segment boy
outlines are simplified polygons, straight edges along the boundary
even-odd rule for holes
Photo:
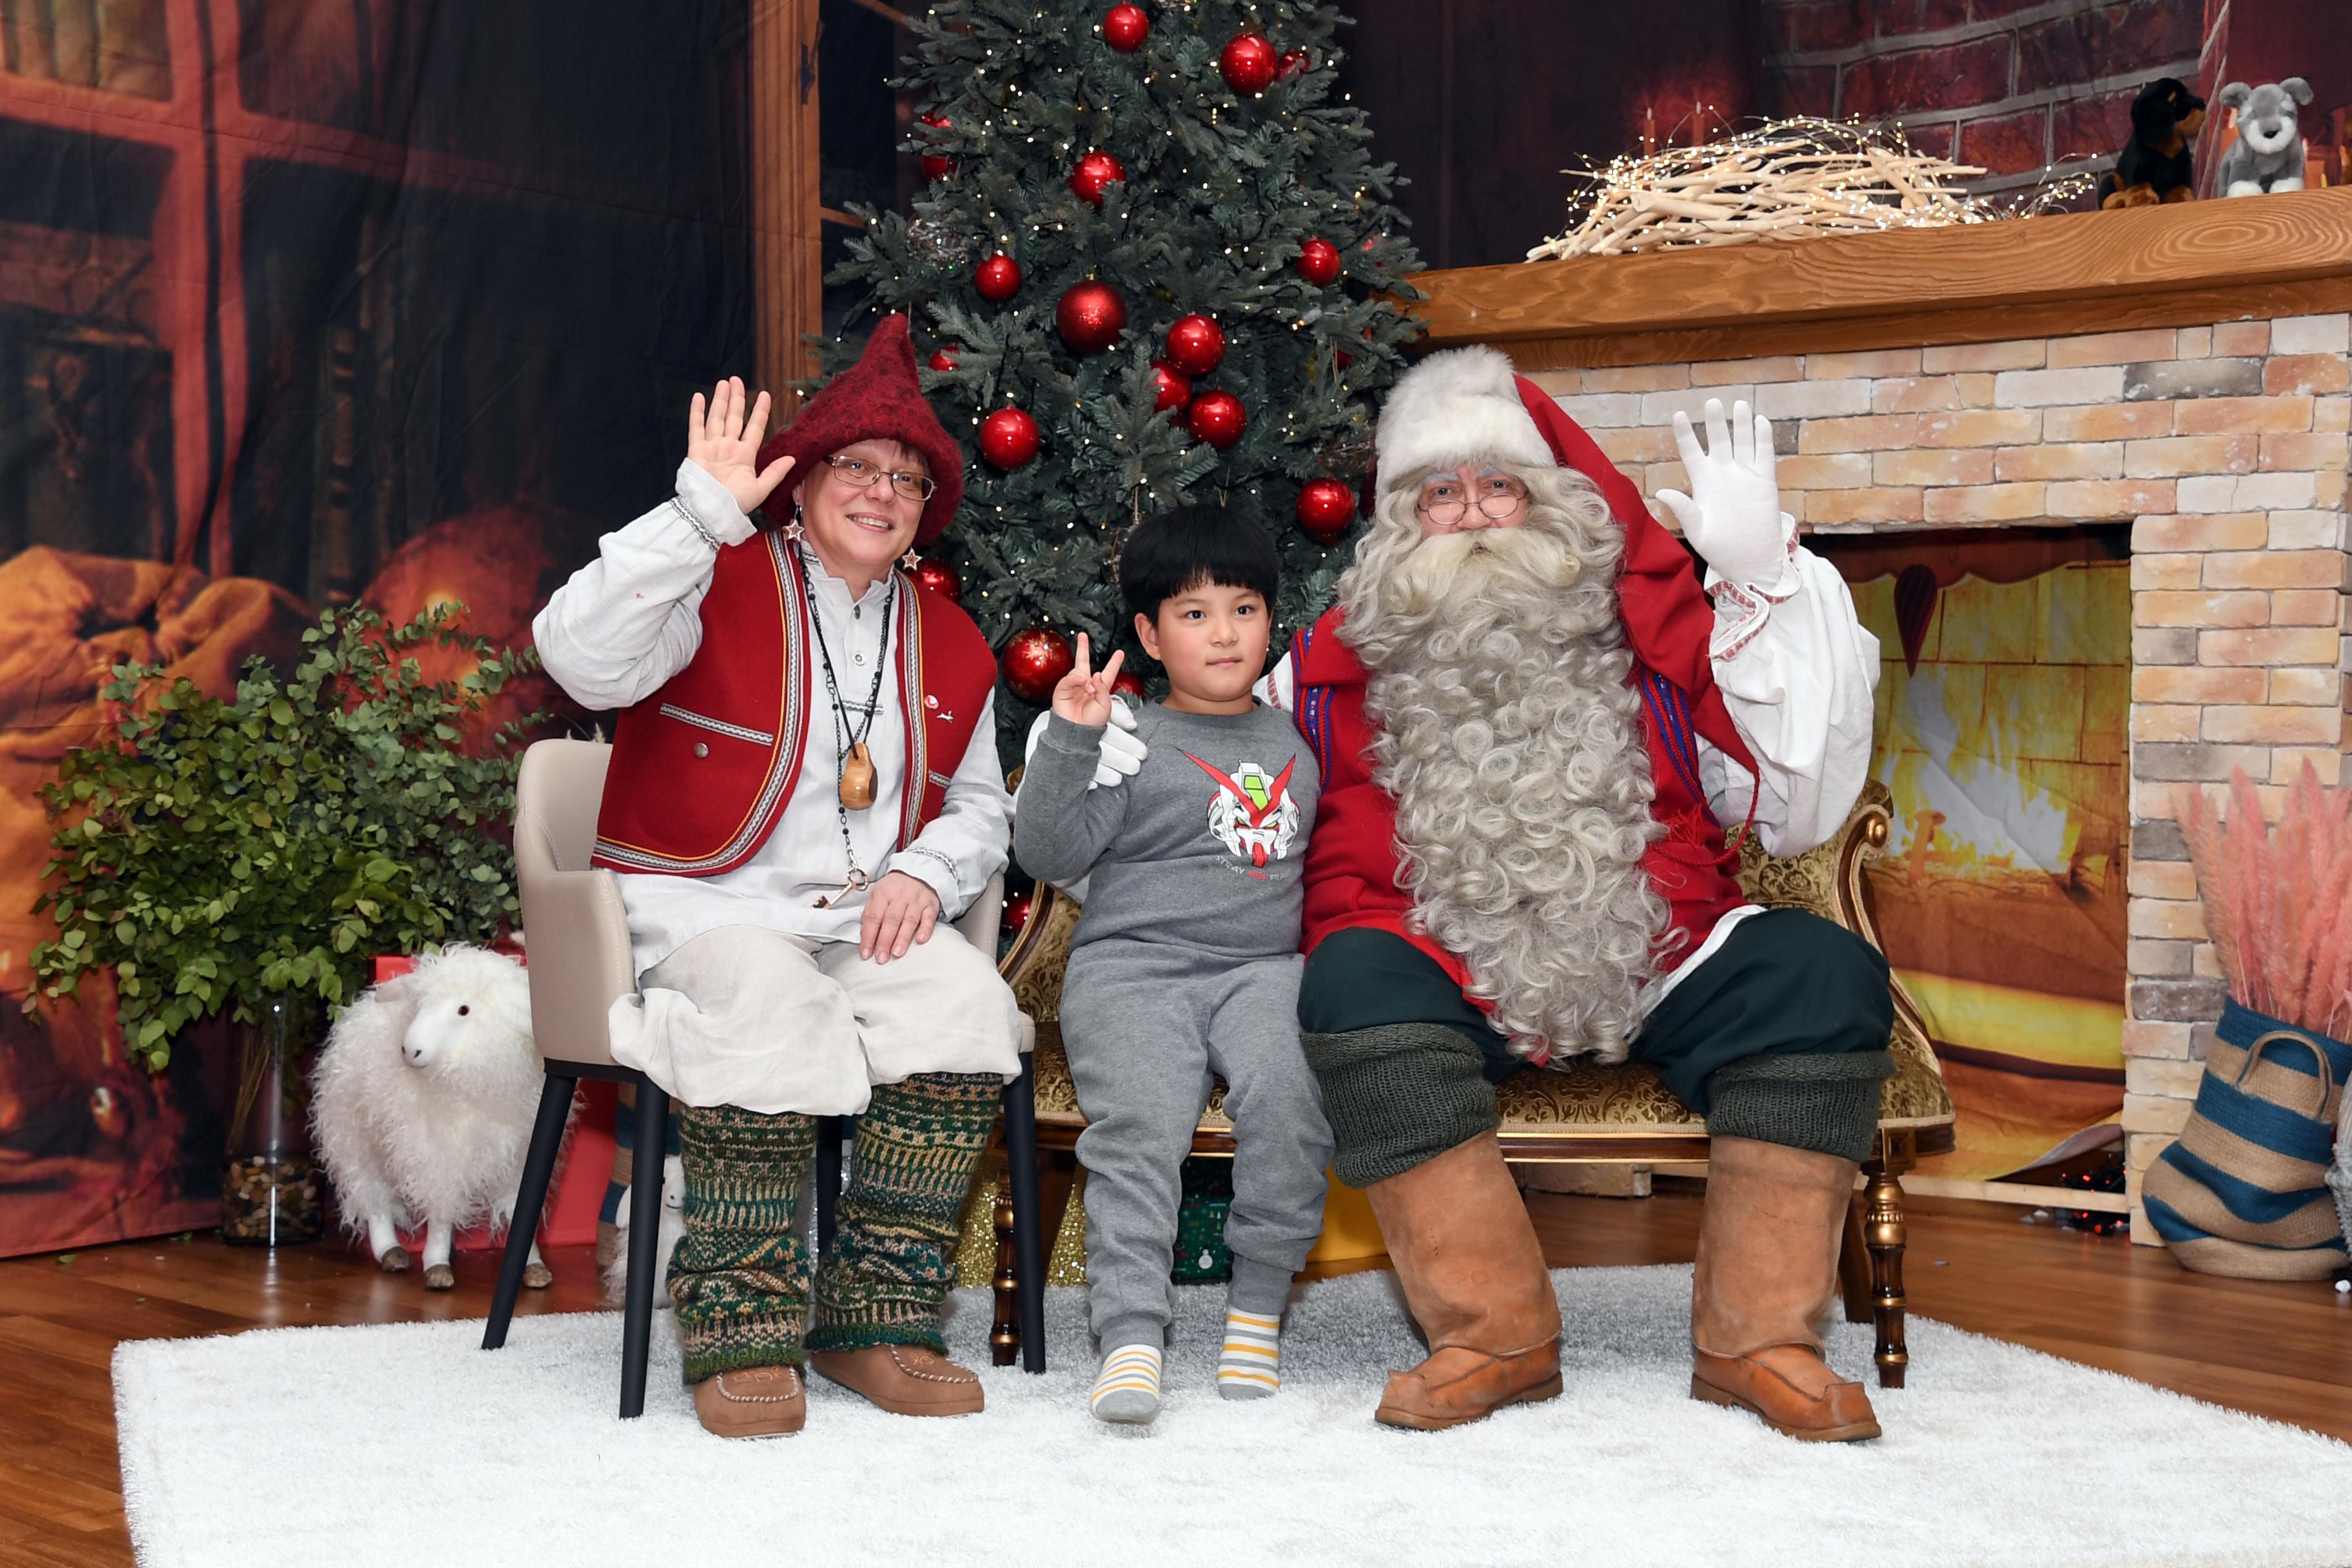
[[[1250,690],[1265,668],[1280,563],[1272,544],[1257,528],[1218,509],[1199,506],[1141,523],[1122,552],[1119,584],[1144,649],[1165,667],[1171,692],[1136,718],[1150,754],[1120,788],[1088,791],[1123,653],[1094,674],[1086,637],[1028,763],[1016,809],[1014,852],[1031,874],[1052,882],[1090,877],[1062,996],[1061,1030],[1079,1103],[1089,1121],[1076,1150],[1090,1176],[1086,1195],[1091,1322],[1104,1353],[1090,1405],[1102,1421],[1144,1425],[1158,1415],[1180,1193],[1179,1171],[1216,1074],[1223,1077],[1237,1152],[1226,1234],[1234,1268],[1217,1389],[1227,1399],[1264,1398],[1279,1388],[1279,1327],[1290,1284],[1319,1231],[1332,1138],[1297,1037],[1302,865],[1319,787],[1318,765],[1288,716],[1255,704]]]

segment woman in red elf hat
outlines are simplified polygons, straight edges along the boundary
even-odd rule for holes
[[[618,710],[593,862],[618,874],[641,993],[613,1010],[614,1051],[677,1100],[688,1230],[668,1270],[698,1416],[714,1434],[752,1437],[800,1429],[803,1363],[901,1415],[965,1415],[982,1407],[978,1380],[946,1358],[939,1327],[961,1199],[1017,1059],[1018,1009],[992,963],[948,924],[1007,863],[1009,809],[993,748],[993,657],[971,619],[899,567],[947,529],[961,499],[961,455],[920,393],[904,316],[877,326],[862,357],[762,446],[771,401],[732,378],[694,400],[675,495],[602,542],[533,622],[548,672],[586,708]],[[795,1212],[814,1154],[816,1116],[861,1115],[838,1238],[813,1280]],[[761,531],[751,514],[788,496],[791,521]]]

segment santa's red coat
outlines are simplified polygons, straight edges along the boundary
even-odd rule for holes
[[[617,716],[592,864],[617,871],[697,876],[723,874],[748,862],[770,836],[797,781],[813,705],[806,586],[796,553],[777,534],[761,534],[720,551],[699,612],[706,631],[695,657],[660,689]],[[997,675],[993,656],[974,622],[954,603],[901,574],[893,636],[908,761],[898,844],[902,848],[944,807],[945,791],[972,738]]]
[[[1652,814],[1664,831],[1644,853],[1643,868],[1672,912],[1656,955],[1660,972],[1669,972],[1699,945],[1724,914],[1748,901],[1732,874],[1737,858],[1708,805],[1698,775],[1697,742],[1702,736],[1738,766],[1754,773],[1753,760],[1715,684],[1707,649],[1714,616],[1686,552],[1652,517],[1636,489],[1541,389],[1518,377],[1519,395],[1560,463],[1591,479],[1626,534],[1627,549],[1617,594],[1627,642],[1636,657],[1631,679],[1643,699],[1643,735],[1654,788]],[[1400,887],[1395,802],[1371,780],[1371,730],[1363,713],[1367,670],[1343,639],[1341,612],[1334,607],[1295,638],[1291,651],[1296,721],[1318,755],[1323,789],[1307,855],[1303,952],[1337,931],[1364,926],[1393,932],[1424,952],[1466,989],[1472,978],[1464,961],[1412,927],[1412,897]]]

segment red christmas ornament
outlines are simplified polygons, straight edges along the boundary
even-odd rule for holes
[[[1129,697],[1139,703],[1147,700],[1147,688],[1143,678],[1134,670],[1122,668],[1121,674],[1113,681],[1113,691],[1115,695]]]
[[[1188,416],[1188,426],[1194,437],[1219,449],[1230,447],[1241,438],[1246,428],[1247,419],[1245,408],[1238,397],[1225,391],[1213,391],[1199,397],[1192,405]]]
[[[913,574],[919,584],[955,603],[961,604],[961,579],[952,568],[935,559],[924,558],[918,562]]]
[[[1107,153],[1097,150],[1087,153],[1076,163],[1068,183],[1073,192],[1090,204],[1100,206],[1108,183],[1126,180],[1126,173],[1120,162]]]
[[[1299,492],[1295,510],[1302,530],[1318,543],[1328,546],[1336,542],[1347,531],[1357,511],[1355,493],[1348,485],[1335,479],[1324,478],[1309,481]]]
[[[1056,684],[1074,668],[1075,659],[1070,639],[1048,628],[1033,626],[1015,633],[1007,642],[1000,658],[1000,669],[1009,689],[1024,701],[1036,705],[1048,701]]]
[[[1007,896],[1002,908],[1001,921],[1003,931],[1007,934],[1016,935],[1024,929],[1034,910],[1034,897],[1033,892],[1022,891]]]
[[[1087,279],[1073,286],[1063,294],[1056,308],[1056,327],[1063,340],[1081,355],[1098,353],[1111,346],[1127,323],[1127,310],[1118,291],[1098,280]]]
[[[1153,379],[1155,393],[1155,412],[1181,408],[1192,400],[1192,391],[1191,381],[1164,363],[1156,363],[1153,368]]]
[[[1225,347],[1224,334],[1215,322],[1205,315],[1192,313],[1180,318],[1170,329],[1165,342],[1166,360],[1175,371],[1195,379],[1213,373],[1222,362]]]
[[[983,456],[1000,469],[1009,471],[1024,467],[1036,456],[1040,446],[1039,429],[1034,418],[1020,408],[1001,408],[990,414],[981,423],[979,443]]]
[[[920,168],[926,181],[937,181],[946,178],[955,171],[955,161],[948,157],[934,153],[926,153],[920,159]],[[936,128],[948,128],[951,122],[944,117],[934,113],[927,113],[920,117],[920,123]]]
[[[950,342],[943,344],[929,357],[929,367],[936,372],[950,372],[956,368],[955,354],[961,351],[961,345]]]
[[[1120,4],[1113,6],[1105,16],[1102,28],[1106,40],[1111,47],[1123,52],[1132,52],[1141,47],[1150,33],[1150,21],[1146,13],[1137,5]]]
[[[1311,238],[1303,243],[1296,266],[1302,278],[1319,287],[1329,285],[1339,279],[1341,268],[1341,256],[1337,247],[1321,238]]]
[[[1286,51],[1281,55],[1278,63],[1278,75],[1283,79],[1287,80],[1304,73],[1310,66],[1309,58],[1305,50],[1301,48]]]
[[[1000,252],[992,255],[981,264],[974,275],[975,287],[984,299],[996,302],[1010,300],[1019,289],[1024,279],[1020,265],[1009,256]]]
[[[1236,36],[1223,50],[1218,63],[1223,79],[1238,93],[1247,95],[1261,92],[1276,79],[1278,67],[1276,55],[1271,44],[1262,35],[1246,32]]]

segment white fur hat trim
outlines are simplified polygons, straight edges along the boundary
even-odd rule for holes
[[[1407,373],[1391,388],[1378,424],[1376,441],[1380,488],[1384,493],[1407,474],[1483,457],[1533,467],[1556,467],[1555,457],[1518,395],[1509,358],[1491,347],[1473,346],[1433,353]]]

